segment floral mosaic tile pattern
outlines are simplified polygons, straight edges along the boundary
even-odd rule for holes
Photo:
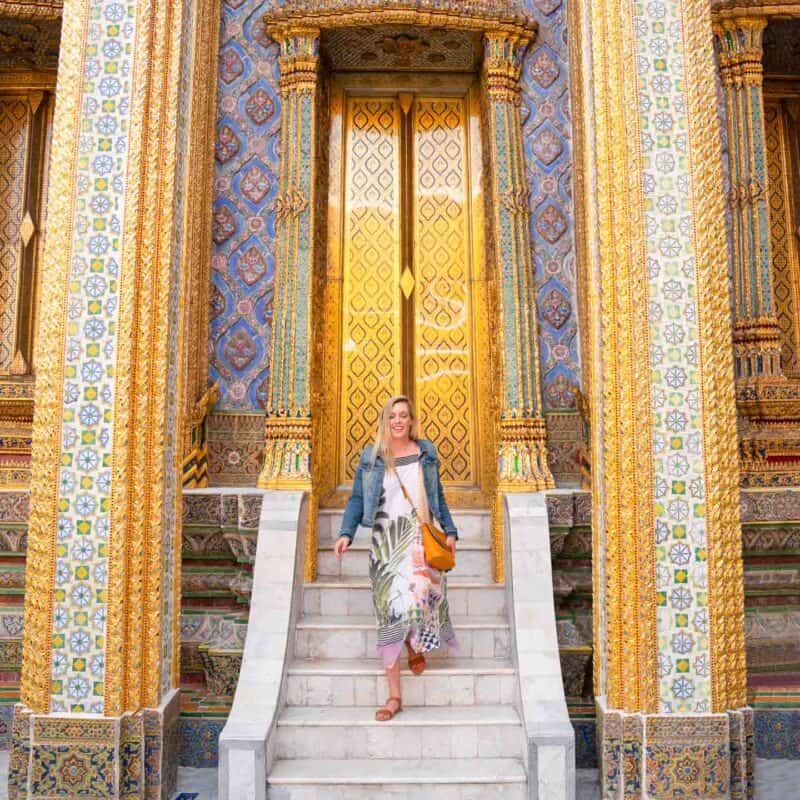
[[[219,754],[218,747],[219,736],[226,722],[226,718],[180,717],[180,766],[209,767],[217,767]]]
[[[754,713],[754,725],[755,747],[757,756],[762,758],[791,759],[795,760],[800,759],[800,709],[757,709]]]
[[[215,194],[212,235],[213,243],[209,354],[211,378],[220,384],[219,410],[262,409],[266,404],[270,352],[276,225],[274,201],[278,195],[280,130],[281,116],[277,46],[266,37],[261,18],[269,3],[248,3],[241,0],[224,0],[220,49]]]
[[[274,208],[278,188],[281,111],[278,89],[279,73],[276,50],[257,23],[265,9],[280,2],[245,3],[240,0],[225,0],[220,54],[215,203],[213,227],[214,249],[209,352],[212,378],[220,383],[219,411],[265,408],[269,369],[276,226]],[[565,3],[561,0],[526,0],[519,5],[536,16],[540,26],[538,42],[527,55],[523,69],[523,118],[532,214],[531,222],[539,315],[544,411],[575,408],[574,385],[580,382],[576,284],[572,212],[572,155]]]
[[[522,71],[522,115],[528,186],[530,191],[531,229],[537,298],[540,355],[544,411],[562,411],[576,407],[574,388],[581,381],[578,327],[577,284],[572,203],[572,180],[573,160],[570,104],[566,6],[565,0],[525,0],[526,11],[535,16],[539,24],[537,39],[526,55]]]
[[[135,5],[91,0],[84,73],[80,97],[82,116],[75,185],[74,234],[67,311],[60,478],[52,672],[52,711],[103,712],[105,622],[107,597],[110,468],[114,418],[114,388],[121,237],[131,89],[131,71],[135,29]]]
[[[656,566],[660,700],[661,712],[708,712],[710,708],[710,683],[704,471],[696,299],[697,281],[693,240],[692,193],[688,156],[688,124],[684,89],[685,53],[681,14],[682,3],[653,0],[635,3],[633,25],[636,39],[645,222],[650,329],[650,355],[652,382]]]

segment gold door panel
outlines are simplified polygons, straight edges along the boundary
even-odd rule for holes
[[[410,394],[420,417],[422,435],[435,441],[440,457],[442,478],[450,493],[458,491],[457,503],[484,506],[491,487],[486,476],[492,474],[492,398],[478,396],[491,382],[475,378],[481,364],[487,373],[488,331],[483,266],[476,257],[482,248],[480,182],[477,102],[468,84],[450,94],[417,91],[376,91],[375,85],[348,87],[334,81],[331,100],[331,160],[328,211],[328,261],[325,272],[323,365],[318,393],[323,407],[317,451],[320,498],[324,505],[338,505],[346,497],[362,447],[372,442],[380,406],[393,394]]]
[[[401,364],[400,289],[400,156],[401,110],[395,98],[350,97],[347,101],[345,151],[344,248],[344,271],[342,313],[342,394],[339,473],[343,480],[352,480],[361,449],[373,439],[381,399],[397,392],[402,382]]]
[[[462,98],[432,98],[418,97],[413,110],[414,175],[413,218],[414,268],[416,282],[415,359],[415,399],[425,435],[436,442],[441,462],[443,480],[467,484],[477,484],[475,412],[474,406],[470,296],[471,285],[465,102]]]

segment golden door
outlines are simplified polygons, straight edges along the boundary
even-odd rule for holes
[[[423,436],[434,441],[440,455],[442,479],[458,504],[483,505],[486,499],[491,419],[488,381],[478,377],[487,375],[486,295],[483,273],[479,124],[477,102],[468,86],[452,94],[418,90],[393,92],[354,90],[335,85],[332,93],[328,230],[329,246],[326,282],[326,365],[324,385],[327,431],[323,436],[323,503],[333,504],[352,480],[361,449],[373,441],[380,406],[393,394],[408,393],[417,408]]]

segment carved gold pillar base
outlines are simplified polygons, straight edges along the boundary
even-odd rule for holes
[[[311,489],[311,466],[312,422],[310,418],[291,418],[271,417],[266,419],[264,465],[258,481],[258,487],[268,489]]]
[[[600,796],[608,798],[703,797],[734,798],[742,800],[754,797],[753,713],[749,707],[717,714],[692,715],[627,713],[605,707],[603,697],[597,700],[602,791]]]
[[[737,393],[740,386],[746,386],[763,381],[783,380],[783,373],[781,363],[781,332],[775,317],[771,315],[762,317],[737,320],[733,332]]]
[[[532,419],[504,419],[500,421],[498,489],[505,492],[532,492],[555,488],[555,484],[547,462],[545,421],[541,417]]]
[[[786,377],[781,366],[781,336],[775,317],[764,317],[737,321],[734,330],[734,348],[736,368],[736,399],[738,415],[741,485],[748,487],[770,487],[795,485],[800,477],[800,437],[797,433],[800,422],[800,382]]]

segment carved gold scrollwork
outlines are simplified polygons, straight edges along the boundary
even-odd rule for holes
[[[293,188],[276,198],[275,205],[275,212],[278,223],[282,222],[289,216],[297,216],[307,209],[309,201],[305,194],[298,188]]]
[[[294,488],[311,489],[310,461],[312,438],[312,422],[310,418],[268,417],[265,424],[265,445],[264,466],[258,482],[260,488]]]
[[[762,183],[755,179],[753,179],[748,183],[746,196],[748,203],[755,204],[761,201],[765,200],[765,189]]]
[[[501,201],[504,207],[511,212],[515,214],[530,215],[530,190],[526,187],[514,190],[509,190],[503,194]]]

